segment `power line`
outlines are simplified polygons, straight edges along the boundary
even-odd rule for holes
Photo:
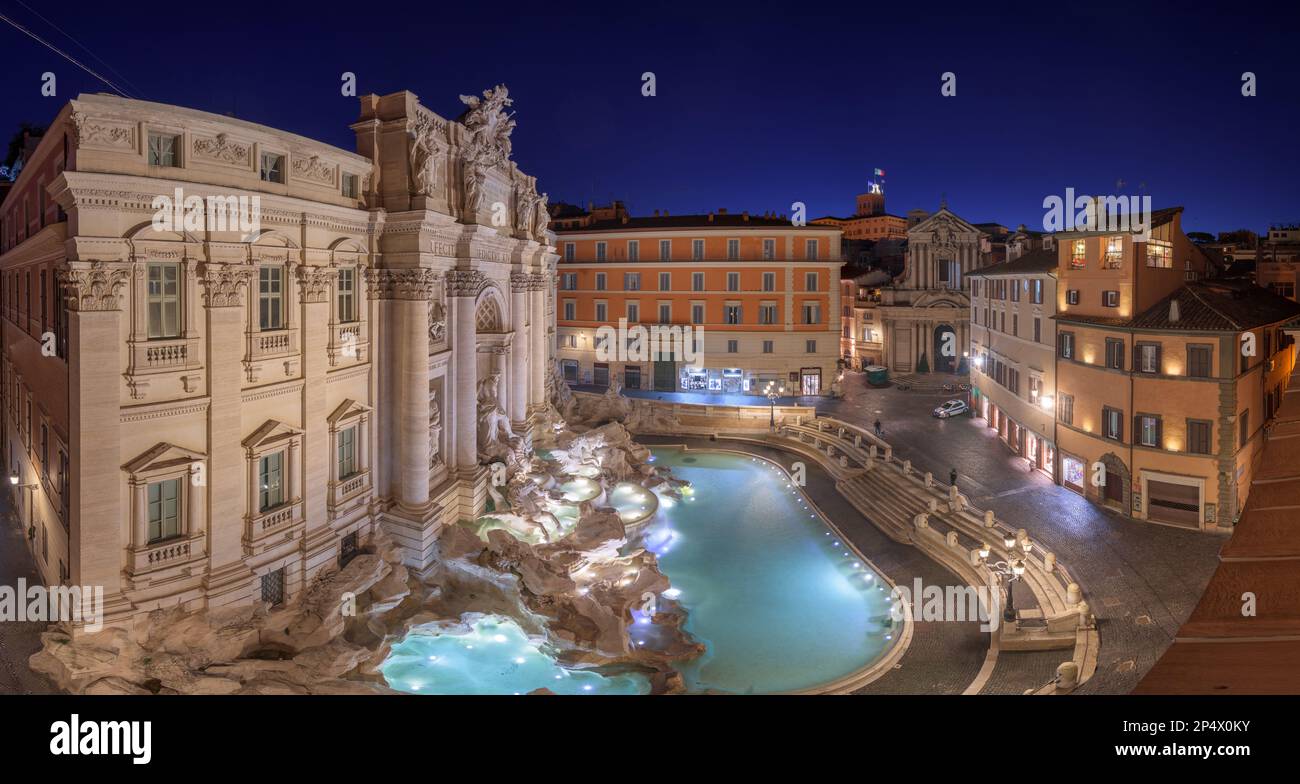
[[[107,62],[101,58],[70,34],[29,6],[21,0],[14,0],[21,6],[72,41],[80,48],[111,71],[115,75],[121,79],[123,83],[130,87],[141,96],[145,93],[131,82],[122,74],[115,69]]]
[[[0,13],[0,20],[4,21],[83,70],[103,82],[120,95],[129,98],[133,97],[124,91],[109,80],[81,63],[29,30]]]

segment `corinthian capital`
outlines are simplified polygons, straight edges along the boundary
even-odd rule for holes
[[[337,274],[336,268],[303,265],[298,267],[297,274],[299,285],[299,293],[302,303],[319,303],[328,302],[331,282]]]
[[[247,289],[253,274],[252,266],[220,263],[204,263],[201,268],[205,305],[210,308],[238,307],[243,304],[241,291]]]
[[[373,269],[367,274],[371,298],[382,299],[428,300],[433,295],[437,278],[437,272],[426,268],[400,268],[396,269]]]
[[[126,268],[94,260],[94,262],[69,262],[58,269],[58,278],[70,309],[83,312],[120,310],[119,293],[130,277]]]
[[[483,273],[477,270],[468,270],[454,269],[446,272],[447,288],[448,296],[472,297],[477,296],[487,282]]]
[[[515,271],[510,273],[510,287],[512,292],[523,292],[531,290],[533,286],[532,275],[528,273]]]

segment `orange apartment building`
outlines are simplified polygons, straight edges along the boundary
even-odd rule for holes
[[[605,386],[615,379],[629,389],[762,394],[769,383],[789,394],[823,395],[839,374],[841,231],[833,226],[794,226],[783,216],[718,211],[707,214],[631,217],[619,206],[613,215],[597,217],[592,213],[565,227],[555,223],[560,260],[557,266],[557,355],[564,378],[572,383]],[[598,350],[598,327],[617,327],[622,318],[630,325],[700,327],[702,340],[693,345],[699,361],[662,353],[646,359]]]
[[[1209,278],[1213,264],[1181,231],[1181,207],[1154,212],[1148,241],[1130,233],[1072,232],[1058,233],[1056,424],[1061,483],[1097,502],[1139,519],[1201,529],[1230,528],[1243,508],[1258,466],[1264,430],[1275,413],[1295,362],[1293,341],[1280,327],[1300,313],[1300,306],[1250,282]]]
[[[1256,257],[1256,280],[1259,285],[1266,287],[1291,300],[1297,300],[1297,291],[1300,287],[1300,226],[1279,226],[1271,227],[1265,240],[1261,242]]]

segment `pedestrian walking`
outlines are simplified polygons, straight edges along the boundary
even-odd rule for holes
[[[958,474],[957,470],[953,467],[950,471],[950,485],[955,486],[957,482]]]
[[[875,435],[878,437],[882,435],[882,425],[879,419],[877,418],[874,423]]]

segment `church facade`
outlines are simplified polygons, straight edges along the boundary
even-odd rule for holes
[[[6,201],[0,243],[0,327],[3,331],[3,461],[44,582],[104,587],[106,623],[121,624],[159,607],[207,608],[261,601],[275,606],[303,590],[317,573],[346,561],[383,527],[415,569],[429,566],[439,528],[482,511],[491,463],[505,450],[522,449],[549,418],[548,370],[554,359],[554,264],[546,194],[511,160],[512,102],[503,86],[461,98],[464,113],[450,121],[429,110],[411,92],[361,96],[355,153],[254,123],[180,107],[100,95],[80,95],[60,110]],[[239,212],[233,225],[214,220],[214,200]],[[162,198],[177,200],[175,222],[159,219]]]
[[[894,280],[893,285],[881,289],[881,298],[877,309],[884,331],[884,363],[894,375],[924,372],[963,372],[970,343],[970,287],[966,275],[990,262],[981,248],[982,231],[943,207],[909,229],[907,259],[903,274]]]

